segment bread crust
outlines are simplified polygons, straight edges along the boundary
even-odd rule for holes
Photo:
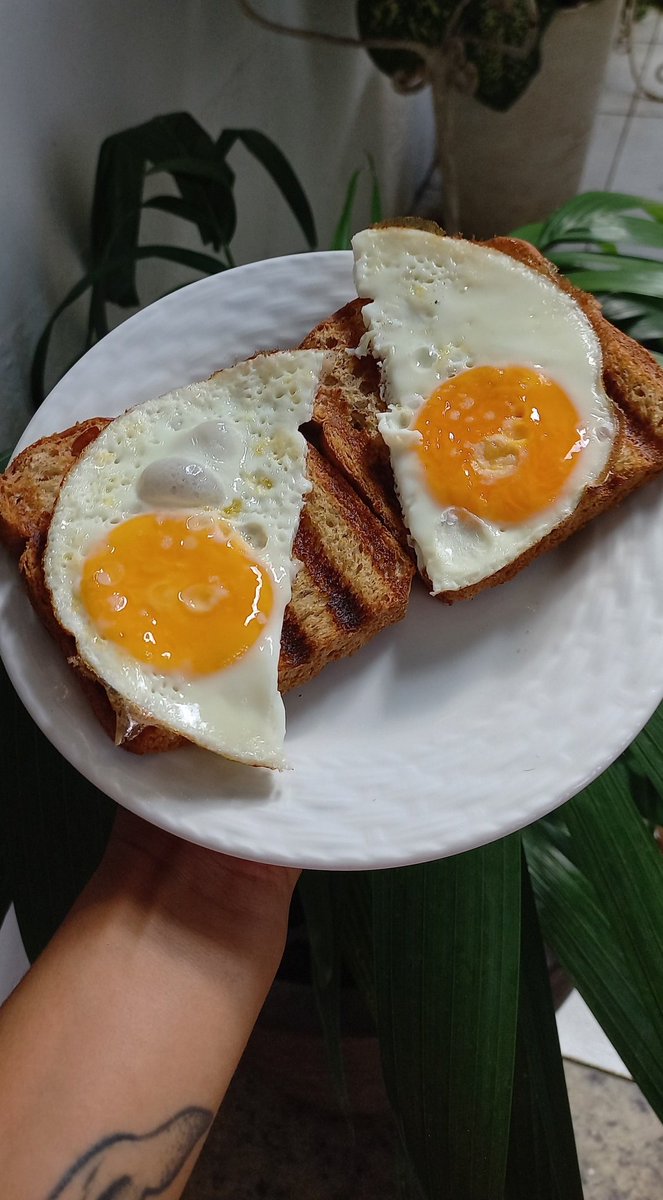
[[[110,418],[98,417],[78,423],[60,432],[40,439],[23,450],[0,476],[0,543],[6,545],[15,555],[20,555],[27,542],[53,510],[62,480],[69,468],[109,422]]]

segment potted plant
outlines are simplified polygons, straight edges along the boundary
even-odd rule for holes
[[[560,1200],[583,1196],[558,1043],[544,942],[551,947],[606,1031],[655,1111],[663,1118],[663,858],[655,836],[663,824],[663,705],[629,749],[601,778],[559,810],[528,829],[468,853],[419,866],[373,872],[304,873],[298,893],[308,932],[298,951],[310,955],[313,983],[339,1094],[343,1096],[340,1001],[344,983],[351,979],[378,1040],[386,1089],[400,1136],[407,1194],[449,1200]],[[33,958],[47,941],[100,859],[113,815],[113,804],[75,772],[34,726],[6,682],[5,799],[0,809],[0,901],[13,900],[28,953]],[[521,230],[581,286],[600,295],[611,318],[659,354],[663,349],[663,265],[645,253],[663,247],[663,207],[634,197],[596,193],[573,200],[546,220]],[[172,167],[181,200],[190,183],[207,180],[200,199],[209,220],[210,189],[224,174],[210,165],[220,152],[218,142]],[[104,196],[106,228],[120,229],[124,189],[109,188]],[[100,276],[85,277],[83,290],[116,271],[116,259],[102,255]],[[127,280],[141,255],[137,236],[121,262]],[[216,194],[213,227],[223,220],[228,190]],[[352,187],[341,224],[344,234],[350,222]],[[619,252],[623,243],[643,247],[643,255]],[[186,219],[201,216],[194,198],[186,207]],[[151,169],[151,154],[141,161],[143,174]]]
[[[266,19],[250,0],[238,0],[248,17],[276,31],[366,48],[378,68],[387,74],[398,91],[412,92],[430,85],[436,121],[439,165],[442,173],[442,212],[437,214],[447,231],[485,237],[542,217],[577,193],[600,88],[621,8],[621,0],[515,0],[497,4],[490,0],[419,0],[409,3],[387,0],[356,0],[357,36],[326,35],[291,27]]]

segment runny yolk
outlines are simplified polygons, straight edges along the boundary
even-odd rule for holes
[[[187,675],[203,675],[222,669],[243,656],[262,634],[272,606],[272,585],[267,571],[252,558],[247,546],[223,523],[201,516],[143,514],[114,527],[107,539],[95,548],[85,561],[80,592],[83,604],[102,637],[120,645],[135,658],[165,672],[177,671]]]
[[[430,490],[443,507],[460,507],[484,519],[513,524],[546,510],[561,493],[587,440],[576,408],[564,390],[555,383],[529,367],[474,367],[444,382],[426,401],[414,426],[423,436],[418,448]]]

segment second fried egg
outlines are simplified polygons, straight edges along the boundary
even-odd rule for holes
[[[593,328],[574,300],[542,275],[495,249],[413,228],[390,227],[363,231],[353,239],[357,293],[370,299],[363,309],[369,347],[381,364],[387,410],[380,419],[380,430],[390,449],[397,490],[420,567],[430,581],[433,594],[457,591],[487,578],[520,556],[573,512],[585,490],[603,478],[618,429],[617,415],[603,387],[601,348]]]

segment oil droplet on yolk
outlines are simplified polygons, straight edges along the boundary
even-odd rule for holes
[[[414,426],[422,435],[418,450],[431,492],[443,507],[459,507],[487,520],[515,523],[543,512],[559,497],[587,441],[577,410],[565,391],[551,380],[527,366],[496,367],[475,367],[444,382],[426,401]]]
[[[106,540],[91,552],[84,564],[80,593],[84,606],[102,637],[118,644],[136,658],[164,672],[175,671],[188,675],[205,675],[228,666],[245,654],[262,634],[272,606],[272,585],[268,573],[252,556],[244,542],[221,522],[194,517],[147,514],[134,517],[114,528]]]

